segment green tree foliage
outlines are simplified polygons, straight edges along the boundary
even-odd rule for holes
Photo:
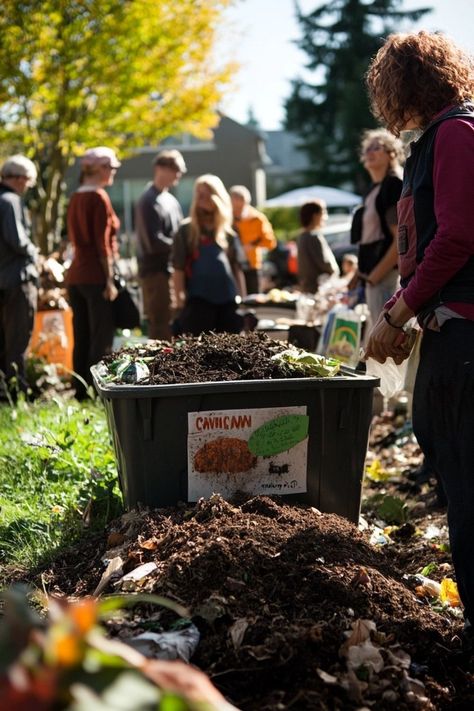
[[[286,102],[286,128],[297,132],[301,137],[303,146],[311,160],[311,170],[306,174],[309,181],[338,187],[352,183],[361,190],[365,177],[358,160],[358,148],[362,130],[376,126],[369,107],[364,78],[370,60],[389,33],[400,30],[407,21],[416,21],[432,9],[426,8],[406,12],[401,9],[402,0],[331,0],[304,16],[296,2],[297,18],[303,34],[298,44],[308,57],[306,68],[314,72],[314,83],[296,79],[293,83],[292,93]]]
[[[231,0],[65,0],[3,0],[0,16],[0,136],[3,153],[22,150],[38,164],[40,172],[37,200],[37,232],[43,251],[58,230],[58,213],[65,171],[76,155],[86,147],[105,144],[120,151],[122,155],[147,142],[156,144],[169,135],[185,132],[204,137],[216,121],[215,108],[232,73],[233,65],[217,66],[214,51],[225,9]]]

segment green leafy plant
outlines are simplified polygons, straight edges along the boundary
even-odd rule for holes
[[[300,229],[300,225],[298,212],[298,208],[294,207],[266,207],[262,210],[271,223],[276,236],[279,240],[284,241],[294,238]]]
[[[156,604],[167,608],[179,615],[187,615],[187,611],[178,604],[157,596],[115,596],[101,600],[91,597],[72,602],[62,599],[40,597],[39,602],[48,607],[47,614],[41,617],[30,604],[25,589],[13,588],[4,595],[4,615],[0,628],[0,708],[12,711],[110,711],[123,707],[123,698],[127,699],[127,711],[211,711],[226,702],[204,674],[179,662],[148,659],[131,647],[118,640],[107,638],[101,622],[122,607],[139,603]]]
[[[337,359],[331,358],[325,358],[324,356],[302,350],[295,347],[292,347],[284,351],[273,356],[272,359],[276,361],[285,363],[291,369],[301,370],[305,375],[317,377],[331,377],[337,374],[340,370],[341,364]]]
[[[15,406],[0,405],[0,466],[2,473],[0,484],[0,562],[7,564],[34,566],[44,556],[50,555],[66,540],[69,544],[86,529],[100,527],[123,510],[118,486],[116,467],[102,404],[92,401],[81,404],[74,400],[56,397],[50,401],[29,403],[20,398]]]
[[[431,562],[422,568],[421,573],[421,575],[429,577],[431,575],[438,570],[438,564],[434,562]]]
[[[366,499],[364,506],[364,510],[372,510],[384,521],[388,524],[393,524],[400,525],[404,523],[408,520],[408,507],[406,502],[401,498],[386,494],[378,493]]]

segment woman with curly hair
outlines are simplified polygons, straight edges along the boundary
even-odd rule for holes
[[[232,209],[230,197],[221,180],[216,175],[201,175],[195,182],[190,217],[183,221],[174,239],[172,251],[173,280],[177,310],[183,309],[179,321],[180,332],[196,335],[209,331],[239,333],[243,328],[243,318],[236,313],[236,296],[245,294],[245,284],[242,268],[245,258],[239,239],[232,229]]]
[[[419,136],[411,145],[411,152],[406,164],[402,193],[398,208],[398,243],[401,289],[387,303],[369,338],[367,354],[382,363],[390,355],[399,363],[408,355],[404,350],[404,324],[415,314],[424,331],[413,400],[413,428],[421,447],[441,477],[448,501],[448,518],[453,561],[466,619],[464,641],[472,654],[474,613],[474,559],[471,548],[474,537],[474,169],[474,60],[443,34],[420,32],[416,34],[397,34],[390,36],[374,58],[366,76],[374,113],[395,134],[408,130],[419,130]]]
[[[385,303],[395,292],[398,286],[397,253],[397,202],[400,196],[402,187],[402,174],[401,163],[404,159],[403,145],[399,139],[385,129],[367,130],[363,135],[361,146],[361,161],[371,178],[371,185],[364,199],[364,203],[354,216],[351,232],[351,242],[359,244],[359,275],[365,283],[365,294],[372,322],[375,323]]]

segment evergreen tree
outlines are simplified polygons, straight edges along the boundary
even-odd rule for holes
[[[307,69],[315,72],[315,81],[311,83],[298,79],[294,81],[291,95],[285,103],[286,113],[285,127],[301,135],[302,145],[311,160],[311,167],[306,176],[309,181],[334,186],[346,186],[353,184],[360,192],[367,180],[359,162],[358,151],[362,130],[376,126],[370,111],[364,78],[370,60],[382,44],[385,36],[400,29],[408,21],[416,21],[427,12],[431,12],[431,7],[404,12],[400,7],[403,0],[330,0],[306,15],[302,14],[300,7],[295,3],[297,18],[303,34],[297,45],[308,55]]]
[[[246,126],[250,128],[256,129],[260,129],[260,125],[253,108],[250,104],[248,108],[248,109]]]

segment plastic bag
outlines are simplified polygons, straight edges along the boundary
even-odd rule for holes
[[[407,365],[405,377],[404,390],[409,393],[413,393],[415,384],[416,378],[420,357],[420,351],[423,332],[421,330],[417,330],[414,344],[409,357],[407,361]]]
[[[393,358],[389,357],[384,363],[380,363],[372,358],[368,358],[366,362],[366,370],[367,374],[380,379],[379,389],[384,398],[389,398],[393,397],[405,390],[405,382],[408,359],[405,359],[402,363],[398,365],[394,362]]]
[[[385,398],[391,398],[402,392],[413,393],[415,379],[419,360],[422,331],[416,327],[415,319],[411,319],[406,325],[406,343],[403,344],[406,349],[407,357],[401,364],[397,365],[391,357],[387,358],[384,364],[378,362],[371,358],[366,359],[366,373],[380,379],[379,390]]]
[[[296,316],[298,320],[302,320],[306,323],[311,323],[314,321],[315,309],[315,300],[314,295],[302,293],[299,297],[296,303]]]

